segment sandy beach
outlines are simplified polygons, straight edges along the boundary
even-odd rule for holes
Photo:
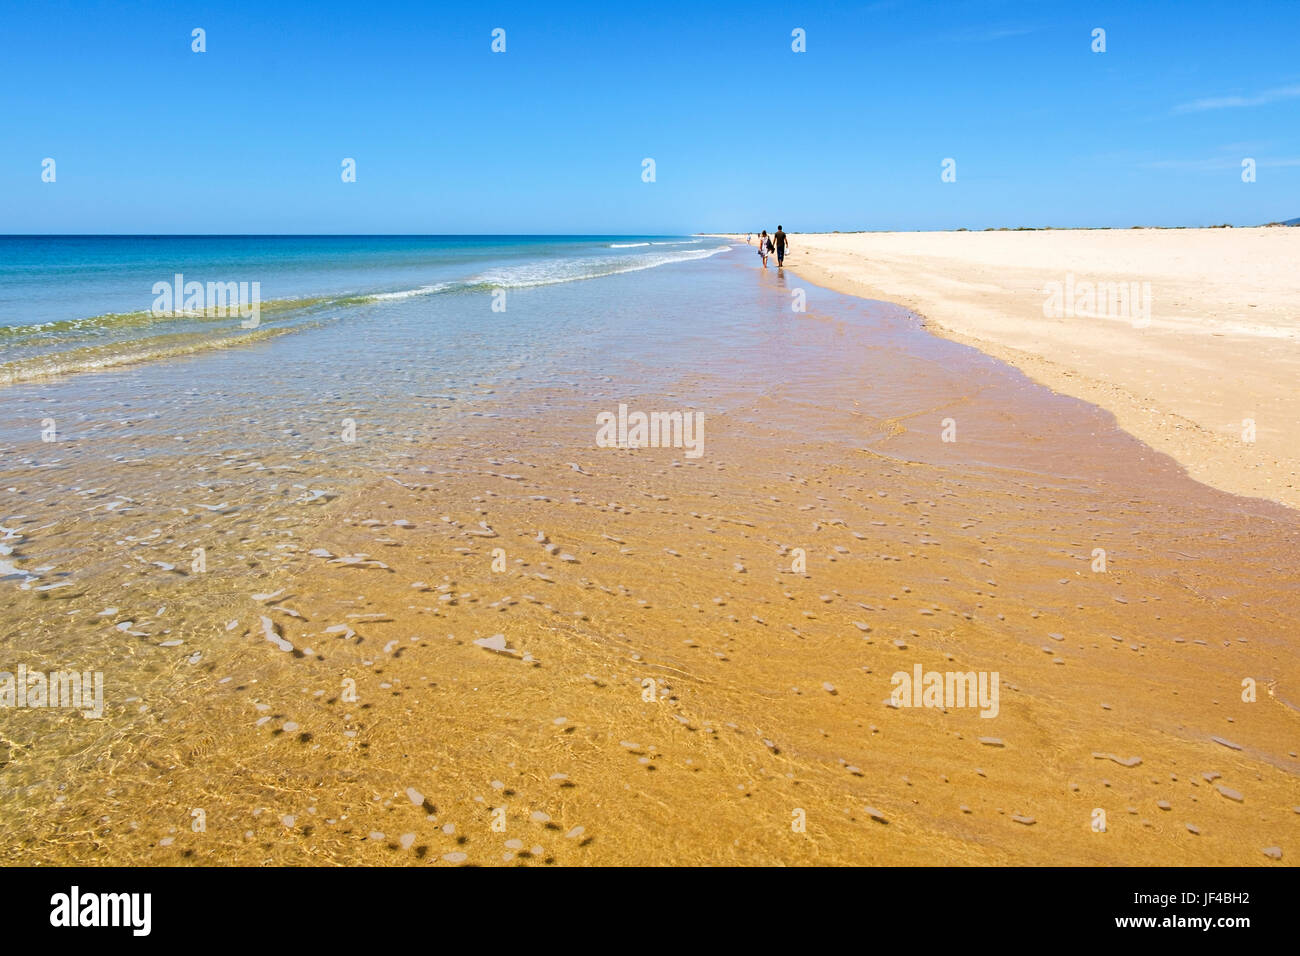
[[[0,268],[0,697],[0,876],[12,885],[8,938],[148,939],[183,948],[200,930],[279,948],[373,946],[376,932],[452,895],[459,926],[491,925],[523,894],[477,892],[473,870],[531,869],[529,912],[576,914],[627,933],[632,879],[709,884],[755,870],[786,913],[826,908],[817,880],[866,882],[872,939],[960,947],[974,939],[1285,939],[1294,921],[1285,873],[1300,866],[1300,89],[1295,67],[1300,0],[1256,11],[1223,4],[872,3],[791,5],[377,4],[58,4],[15,0],[0,39],[11,74],[42,81],[7,85]],[[217,122],[239,142],[210,148]]]
[[[794,234],[787,268],[815,283],[844,292],[902,304],[923,317],[928,328],[1011,363],[1042,384],[1110,410],[1122,428],[1181,463],[1195,479],[1218,488],[1300,507],[1300,418],[1295,405],[1300,370],[1300,228],[1248,228],[1072,230]],[[1052,282],[1064,292],[1068,285],[1112,283],[1149,290],[1149,312],[1091,307],[1078,299],[1045,316]]]
[[[545,327],[549,344],[491,370],[481,340],[462,335],[475,372],[454,385],[429,375],[421,362],[454,362],[446,344],[425,342],[428,314],[439,307],[482,323],[487,300],[389,298],[359,307],[346,323],[165,362],[10,389],[11,447],[0,481],[5,557],[18,571],[0,592],[0,610],[22,626],[6,663],[42,672],[70,666],[105,675],[102,718],[46,706],[8,711],[0,738],[0,859],[9,864],[762,865],[1293,865],[1300,851],[1293,562],[1300,540],[1295,511],[1200,485],[1091,405],[1047,389],[976,349],[929,334],[906,309],[812,288],[806,314],[790,311],[796,277],[759,272],[745,250],[593,280],[512,292],[510,328]],[[621,405],[704,414],[703,449],[602,447],[597,416]],[[897,675],[969,674],[989,700],[895,698]],[[296,392],[325,355],[348,372],[348,389]],[[54,407],[67,437],[48,445],[28,426]],[[336,437],[344,415],[358,425],[354,442]]]

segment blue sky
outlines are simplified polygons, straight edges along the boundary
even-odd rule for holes
[[[676,233],[785,226],[790,230],[1252,224],[1300,216],[1300,2],[944,3],[542,3],[332,2],[4,2],[0,14],[0,233]],[[357,160],[357,183],[339,179],[344,157]],[[506,29],[506,53],[491,53],[491,30]],[[194,27],[206,29],[207,53],[190,51]],[[941,183],[941,162],[955,158],[957,182]],[[55,158],[57,182],[41,182],[41,161]],[[790,50],[795,27],[806,30],[807,53]],[[1257,162],[1257,182],[1242,183],[1241,161]],[[1089,49],[1097,26],[1106,30],[1106,53]],[[642,182],[642,159],[656,160],[656,182]]]

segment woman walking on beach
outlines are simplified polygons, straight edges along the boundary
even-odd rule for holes
[[[763,268],[767,270],[767,261],[769,241],[768,234],[764,228],[759,237],[759,245],[758,252],[762,260]]]

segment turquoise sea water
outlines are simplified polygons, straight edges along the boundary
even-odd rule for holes
[[[705,415],[705,450],[728,436],[727,420],[758,426],[777,449],[830,440],[904,460],[1038,475],[1049,481],[1141,472],[1147,485],[1173,474],[1169,463],[1115,433],[1110,417],[1045,390],[987,356],[927,333],[907,310],[820,290],[789,270],[761,269],[752,248],[703,237],[466,238],[465,237],[4,239],[0,368],[12,376],[0,389],[0,573],[41,588],[94,553],[116,562],[116,542],[148,538],[175,516],[214,509],[266,530],[375,477],[414,467],[455,472],[545,441],[561,461],[580,460],[595,447],[597,415],[621,405]],[[245,331],[238,317],[151,316],[152,283],[169,282],[176,271],[197,280],[262,282],[262,326]],[[1115,435],[1114,470],[1078,454],[1080,428],[1091,437]],[[961,442],[937,438],[946,419],[960,421]],[[808,311],[793,308],[803,290]]]
[[[611,406],[640,390],[731,363],[755,313],[753,265],[719,240],[684,237],[249,237],[0,238],[0,369],[10,373],[0,393],[0,577],[35,587],[57,585],[69,566],[108,568],[118,559],[115,543],[147,538],[179,513],[212,507],[265,529],[316,507],[377,473],[486,432],[480,427],[495,420],[506,447],[513,422],[536,416],[595,435],[591,411],[559,407],[557,400]],[[153,316],[153,283],[171,283],[178,272],[188,281],[261,282],[262,325],[246,331],[237,317]],[[789,298],[774,287],[768,294],[774,309]]]
[[[455,301],[433,309],[445,330],[447,318],[476,312],[478,303],[497,292],[498,311],[511,291],[622,274],[698,260],[728,251],[725,242],[693,237],[379,236],[127,236],[119,237],[0,237],[0,385],[247,344],[290,331],[341,321],[375,303],[442,296]],[[212,290],[217,285],[244,289],[243,313],[220,308],[226,301]],[[257,323],[247,322],[254,299],[258,307]],[[191,287],[205,292],[199,300],[188,300]],[[179,295],[159,298],[162,289],[176,288]]]

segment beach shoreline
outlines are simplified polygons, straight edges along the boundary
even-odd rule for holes
[[[1300,280],[1292,265],[1300,259],[1300,230],[1281,227],[1245,228],[794,234],[785,267],[812,283],[842,293],[901,304],[921,317],[927,329],[1011,364],[1041,384],[1111,411],[1121,428],[1179,462],[1194,479],[1221,490],[1300,507],[1300,419],[1292,408],[1295,384],[1300,378]],[[1137,291],[1131,315],[1085,315],[1064,303],[1063,316],[1044,315],[1053,282],[1062,293],[1089,283],[1114,283]]]
[[[488,300],[404,297],[364,306],[341,322],[258,344],[11,390],[13,448],[0,489],[0,551],[18,570],[0,591],[0,608],[22,626],[0,671],[103,674],[102,718],[42,703],[5,713],[0,830],[7,864],[758,865],[1241,865],[1293,855],[1297,594],[1285,572],[1300,536],[1294,511],[1199,485],[1092,405],[1051,391],[981,351],[926,333],[907,309],[812,289],[805,314],[791,311],[794,276],[754,272],[737,254],[514,293],[492,339],[463,334],[420,353],[431,316],[488,322]],[[601,440],[600,419],[632,410],[703,415],[702,451],[669,441],[633,449]],[[925,681],[968,675],[981,700],[893,697],[898,678]],[[536,326],[563,347],[484,351]],[[56,407],[59,443],[19,429]]]

